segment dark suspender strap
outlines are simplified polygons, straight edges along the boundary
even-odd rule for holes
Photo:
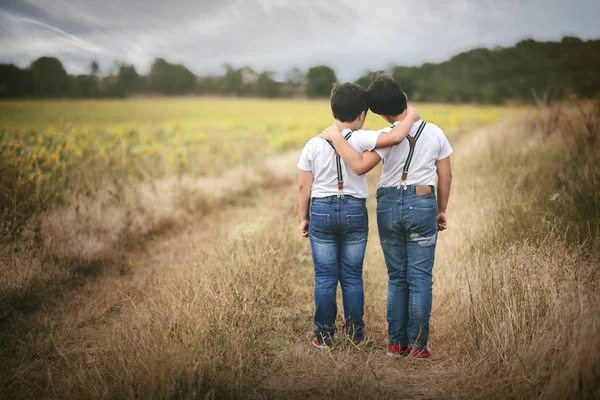
[[[414,137],[406,136],[409,141],[409,153],[405,164],[403,169],[402,176],[402,182],[406,182],[410,165],[412,161],[417,140],[418,140],[427,122],[422,121]]]
[[[338,189],[342,194],[343,186],[343,175],[341,163],[341,158],[337,152],[335,148],[335,147],[331,141],[327,140],[328,144],[331,146],[335,153],[336,158],[337,180],[338,185]],[[353,132],[352,131],[345,135],[345,140],[348,140],[351,136]]]
[[[343,173],[342,173],[340,157],[337,153],[335,147],[331,141],[327,140],[327,141],[334,151],[334,152],[336,159],[337,178],[338,184],[338,189],[340,189],[340,182],[343,182]]]

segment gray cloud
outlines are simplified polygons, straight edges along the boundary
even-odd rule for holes
[[[478,46],[511,45],[522,38],[531,37],[541,40],[556,40],[565,35],[575,35],[584,38],[600,38],[600,3],[595,0],[568,1],[564,0],[425,0],[417,1],[381,0],[208,0],[193,2],[181,0],[78,0],[0,0],[0,62],[14,62],[24,67],[41,55],[58,56],[72,73],[85,72],[91,60],[98,59],[105,70],[115,60],[133,63],[142,73],[147,70],[154,57],[161,56],[170,61],[183,63],[197,74],[218,73],[223,63],[228,62],[236,66],[249,65],[258,69],[269,69],[281,73],[295,66],[305,69],[311,65],[326,63],[335,68],[340,79],[353,79],[367,69],[381,69],[393,64],[412,65],[443,60],[456,53]]]

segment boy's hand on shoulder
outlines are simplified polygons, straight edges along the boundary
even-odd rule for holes
[[[300,232],[303,237],[308,237],[309,225],[309,220],[302,220],[300,223]]]
[[[342,131],[341,130],[339,126],[335,124],[332,124],[332,125],[321,132],[320,137],[327,140],[333,140],[337,137],[335,136],[340,136]]]
[[[407,117],[414,122],[416,122],[420,120],[421,118],[420,113],[416,108],[409,106],[408,105],[407,112]]]

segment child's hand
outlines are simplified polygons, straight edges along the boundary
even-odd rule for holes
[[[447,229],[447,221],[446,214],[441,212],[439,213],[438,214],[438,229],[439,231],[443,231]]]
[[[327,140],[333,140],[336,136],[340,136],[341,134],[341,130],[339,126],[335,124],[334,124],[322,131],[321,135],[319,136]]]
[[[300,232],[303,237],[308,237],[309,225],[309,221],[307,220],[302,220],[300,224]]]
[[[415,122],[420,120],[421,118],[419,111],[417,109],[410,106],[408,106],[407,111],[407,117]]]

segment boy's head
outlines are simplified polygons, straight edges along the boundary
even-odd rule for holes
[[[367,103],[367,95],[366,90],[359,85],[351,82],[340,84],[334,84],[331,93],[331,107],[334,118],[342,122],[351,123],[355,123],[355,129],[360,129],[364,123],[369,107]]]
[[[369,106],[372,112],[380,115],[387,120],[390,117],[394,117],[406,111],[407,107],[407,99],[406,95],[396,81],[390,75],[380,75],[371,83],[367,91],[367,98]]]

